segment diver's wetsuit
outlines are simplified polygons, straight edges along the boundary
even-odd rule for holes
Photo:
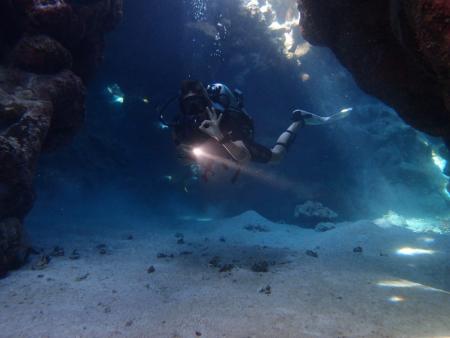
[[[253,162],[262,163],[268,163],[271,161],[272,157],[272,153],[271,149],[268,148],[251,140],[242,140],[250,153],[251,159]]]
[[[220,129],[226,139],[233,142],[240,141],[244,144],[247,149],[250,156],[249,158],[252,162],[263,163],[270,163],[273,159],[273,154],[272,150],[254,141],[254,131],[253,120],[247,113],[244,107],[244,102],[242,94],[239,90],[232,91],[226,86],[220,83],[209,85],[206,90],[200,83],[186,81],[188,89],[183,90],[180,102],[181,112],[174,120],[173,127],[173,133],[175,144],[182,149],[184,145],[197,145],[207,144],[215,149],[215,153],[228,157],[229,155],[222,146],[223,142],[218,143],[201,131],[199,129],[200,122],[208,119],[208,116],[201,105],[208,105],[223,117],[220,125]]]
[[[238,90],[232,91],[226,86],[222,84],[214,84],[209,86],[207,90],[213,103],[213,107],[219,112],[224,114],[224,118],[221,124],[221,128],[224,135],[230,135],[230,139],[233,141],[242,141],[250,153],[251,161],[259,163],[269,163],[272,158],[272,150],[254,141],[254,131],[252,118],[247,113],[244,107],[242,93]]]

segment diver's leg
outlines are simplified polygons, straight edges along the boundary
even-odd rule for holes
[[[271,163],[279,163],[284,157],[289,147],[294,141],[297,133],[300,128],[305,125],[303,121],[297,121],[292,123],[286,131],[282,133],[278,139],[276,145],[272,149],[272,156]]]

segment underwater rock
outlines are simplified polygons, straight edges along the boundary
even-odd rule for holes
[[[354,253],[361,253],[363,252],[363,248],[359,246],[357,248],[356,246],[353,250]]]
[[[107,246],[106,244],[100,244],[96,246],[96,248],[98,252],[100,255],[104,255],[108,253]]]
[[[268,272],[269,268],[269,263],[266,261],[259,261],[261,262],[257,262],[252,265],[251,270],[255,272],[261,272],[265,273]]]
[[[73,250],[69,257],[70,260],[78,260],[80,257],[80,255],[77,250]]]
[[[21,221],[33,205],[34,193],[32,184],[37,161],[43,148],[51,149],[68,142],[81,127],[84,119],[85,90],[83,81],[89,78],[102,58],[105,33],[115,27],[122,17],[122,0],[74,1],[56,0],[50,1],[38,0],[0,1],[0,225],[11,217]],[[21,250],[15,243],[21,239],[10,235],[0,247],[1,266],[0,271],[17,265],[17,256],[21,256]],[[6,221],[6,226],[11,228],[7,233],[14,232],[15,227]],[[18,232],[19,238],[23,234]]]
[[[305,217],[313,219],[330,219],[337,218],[338,214],[323,205],[319,202],[308,201],[301,205],[296,205],[294,213],[295,218]]]
[[[317,258],[319,257],[318,253],[312,250],[308,250],[304,253],[307,253],[305,254],[311,257]]]
[[[315,231],[320,232],[324,232],[332,230],[336,228],[336,227],[333,223],[327,222],[320,222],[322,223],[318,223],[315,228]]]
[[[232,264],[225,264],[221,266],[219,270],[220,273],[227,272],[233,271],[232,270],[236,267]]]
[[[40,255],[36,261],[32,263],[32,267],[31,265],[32,270],[42,270],[46,268],[50,262],[51,259],[50,256],[43,254],[41,255]]]
[[[263,293],[267,295],[270,295],[272,290],[270,285],[266,285],[268,286],[262,287],[263,288],[259,289],[259,293]]]
[[[257,232],[267,232],[271,231],[269,230],[263,226],[259,224],[250,224],[245,226],[244,225],[244,229],[248,231],[256,233]]]
[[[86,274],[76,277],[75,281],[79,282],[85,280],[89,277],[89,275],[91,274],[87,273]]]
[[[221,260],[219,256],[214,256],[208,263],[209,266],[212,267],[219,268],[220,266],[220,260]]]
[[[20,220],[13,218],[8,218],[0,222],[0,278],[4,276],[7,272],[9,270],[17,267],[24,263],[28,254],[28,249],[24,242],[23,235],[23,228]]]
[[[7,217],[16,217],[20,219],[27,213],[33,204],[34,194],[32,187],[32,181],[37,160],[47,134],[50,128],[52,111],[52,103],[46,97],[44,101],[38,97],[36,84],[47,79],[32,74],[6,69],[0,67],[0,112],[8,112],[5,119],[3,114],[0,115],[0,219]]]
[[[313,44],[329,47],[341,62],[353,75],[360,88],[372,95],[377,97],[395,109],[404,120],[415,128],[434,136],[443,137],[449,146],[450,138],[450,46],[450,2],[440,0],[421,0],[413,1],[391,0],[367,1],[351,0],[339,1],[317,0],[297,0],[301,16],[301,27],[304,38]]]
[[[65,253],[64,248],[57,246],[55,247],[54,248],[50,254],[50,256],[55,257],[61,257],[65,255]]]
[[[36,36],[27,36],[22,38],[15,47],[11,57],[13,60],[13,66],[31,72],[42,74],[53,74],[66,69],[70,69],[73,63],[72,56],[68,50],[65,47],[55,40],[45,35],[40,35]]]

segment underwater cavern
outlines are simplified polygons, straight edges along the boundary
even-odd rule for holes
[[[0,337],[396,337],[441,338],[450,336],[450,0],[441,0],[1,0],[0,13]]]

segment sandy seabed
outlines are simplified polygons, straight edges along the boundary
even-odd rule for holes
[[[399,227],[381,228],[368,221],[338,224],[336,229],[321,233],[291,225],[272,223],[252,211],[237,217],[207,222],[186,222],[164,225],[152,223],[98,230],[93,229],[57,231],[42,234],[32,241],[49,253],[55,245],[65,248],[65,256],[52,258],[47,268],[33,271],[31,263],[0,281],[0,337],[169,337],[436,337],[450,337],[450,235],[420,234]],[[422,250],[416,255],[399,255],[400,248],[413,248]],[[268,262],[268,272],[254,272],[256,262],[264,268],[264,262]],[[75,261],[68,257],[75,248],[81,257]],[[318,257],[313,257],[307,250],[317,253]],[[363,252],[353,252],[359,246]],[[158,258],[159,253],[169,257]]]

